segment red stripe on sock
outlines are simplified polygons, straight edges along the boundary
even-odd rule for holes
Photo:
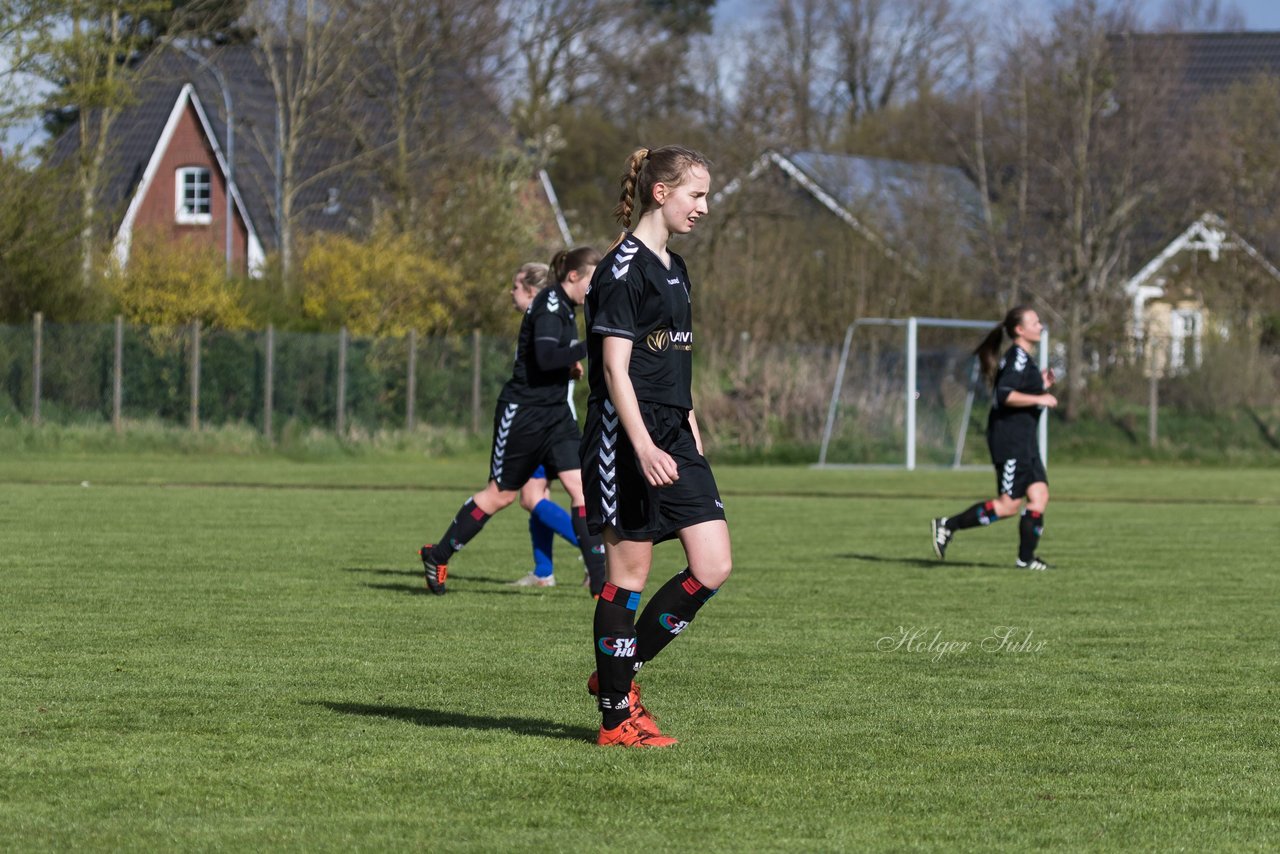
[[[476,521],[482,521],[487,518],[487,514],[477,506],[471,512],[472,518]]]
[[[696,578],[689,576],[682,582],[682,586],[686,593],[695,596],[705,587]]]
[[[1034,511],[1028,511],[1028,514],[1034,519],[1039,519],[1044,515],[1040,512]]]
[[[984,509],[988,512],[994,512],[994,501],[989,501],[984,504]]]
[[[587,515],[587,513],[585,505],[581,505],[573,508],[577,516],[584,519]]]
[[[606,582],[603,587],[600,596],[607,601],[612,602],[614,601],[617,594],[618,588],[610,582]]]

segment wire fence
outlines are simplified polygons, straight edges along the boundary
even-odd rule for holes
[[[250,424],[268,436],[278,436],[285,423],[332,429],[340,434],[429,424],[481,431],[487,428],[487,410],[510,373],[512,340],[480,335],[445,337],[364,338],[338,334],[204,329],[197,323],[175,328],[128,325],[118,317],[114,324],[51,324],[36,315],[30,326],[0,326],[0,420],[60,423],[109,422],[119,429],[129,420],[154,419],[198,429],[201,425]]]

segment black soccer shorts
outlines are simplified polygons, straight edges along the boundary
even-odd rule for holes
[[[1018,455],[1001,458],[992,453],[997,485],[997,495],[1008,495],[1012,498],[1018,499],[1024,497],[1030,485],[1039,482],[1047,483],[1047,475],[1042,461],[1038,453],[1025,451]]]
[[[519,490],[530,478],[540,465],[546,467],[548,477],[554,477],[561,471],[570,471],[579,468],[578,454],[580,437],[576,422],[567,403],[545,406],[522,404],[499,401],[495,410],[490,470],[490,477],[501,489],[509,491]]]
[[[708,462],[697,450],[686,410],[647,402],[639,403],[643,420],[655,443],[674,458],[680,476],[673,485],[659,489],[648,484],[612,404],[606,400],[602,407],[591,409],[582,442],[582,471],[589,530],[598,534],[608,527],[622,540],[661,542],[676,537],[681,530],[703,522],[725,519],[724,507]]]

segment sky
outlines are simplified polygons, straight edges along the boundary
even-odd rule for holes
[[[1225,5],[1232,4],[1244,14],[1248,30],[1280,30],[1280,0],[1221,0]],[[716,23],[720,26],[758,17],[767,0],[718,0],[715,11]],[[1030,14],[1048,17],[1055,4],[1055,0],[971,0],[981,8],[1006,9],[1012,4],[1021,6]],[[37,121],[23,128],[12,129],[8,135],[0,131],[0,150],[12,149],[15,143],[21,142],[29,145],[39,141],[43,137]],[[1154,19],[1164,5],[1165,0],[1140,0],[1149,18]]]
[[[1265,30],[1280,30],[1280,4],[1273,0],[1237,0],[1237,5],[1245,15],[1247,24],[1249,29]]]
[[[1244,13],[1248,30],[1280,30],[1280,0],[1222,0],[1224,6],[1232,3]],[[764,4],[762,0],[719,0],[716,7],[716,16],[719,21],[755,15]],[[1034,10],[1046,16],[1055,4],[1052,0],[1022,0],[1018,4],[1030,11]],[[1164,5],[1163,0],[1140,0],[1148,16],[1155,17]],[[1008,0],[972,0],[981,7],[987,6],[1003,10],[1008,4]]]

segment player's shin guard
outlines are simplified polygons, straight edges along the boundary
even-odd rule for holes
[[[993,500],[975,504],[956,516],[947,517],[946,526],[949,530],[954,531],[980,526],[989,525],[1000,519],[995,510]]]
[[[1019,560],[1029,564],[1034,558],[1044,526],[1044,514],[1027,509],[1023,511],[1020,521],[1019,528],[1020,533]]]
[[[597,601],[594,620],[594,650],[599,681],[598,704],[603,716],[603,728],[613,729],[629,718],[630,712],[628,697],[637,660],[636,655],[637,642],[636,637],[635,616],[640,600],[640,592],[630,591],[606,582]]]
[[[589,587],[592,595],[599,595],[605,583],[605,573],[606,569],[604,547],[601,536],[590,534],[587,523],[587,512],[585,506],[574,506],[572,510],[573,527],[578,538],[578,543],[589,578]]]
[[[553,549],[555,532],[543,523],[534,515],[529,516],[529,528],[534,561],[534,575],[539,578],[546,578],[553,575]]]
[[[717,591],[701,584],[687,568],[671,578],[653,597],[637,621],[638,658],[641,663],[650,661],[689,625],[698,611]]]
[[[455,552],[459,551],[478,534],[490,517],[476,505],[473,499],[468,499],[462,506],[452,521],[444,536],[433,547],[431,557],[438,563],[447,563]]]
[[[570,516],[562,507],[549,499],[544,498],[531,510],[531,516],[575,546],[579,545],[577,529]]]

